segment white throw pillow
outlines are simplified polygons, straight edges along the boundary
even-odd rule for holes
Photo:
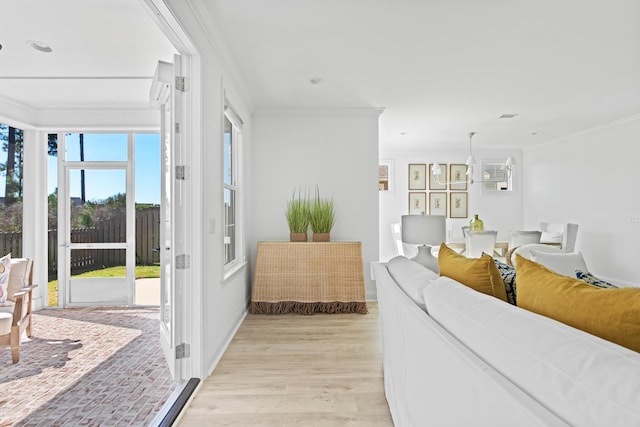
[[[587,272],[589,271],[582,255],[581,252],[565,253],[547,253],[531,250],[530,252],[532,261],[536,262],[559,274],[576,278],[576,270]]]
[[[387,268],[389,273],[398,285],[416,304],[426,311],[426,307],[423,294],[423,289],[440,276],[438,274],[416,262],[409,259],[403,256],[398,256],[388,261]]]

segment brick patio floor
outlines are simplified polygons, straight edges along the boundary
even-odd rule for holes
[[[105,307],[73,309],[45,309],[34,314],[32,338],[21,346],[20,363],[12,365],[9,347],[0,347],[0,426],[148,426],[175,388],[163,355],[159,340],[159,311],[158,307],[140,308]]]

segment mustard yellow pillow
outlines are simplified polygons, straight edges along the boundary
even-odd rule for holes
[[[439,275],[448,277],[457,281],[480,292],[496,297],[504,301],[507,301],[506,293],[504,283],[501,275],[491,255],[483,254],[481,258],[467,258],[459,254],[444,243],[441,243],[438,259]]]
[[[640,353],[640,288],[622,288],[608,289],[596,287],[581,280],[554,273],[543,266],[516,254],[517,290],[517,306],[554,319],[633,350]]]

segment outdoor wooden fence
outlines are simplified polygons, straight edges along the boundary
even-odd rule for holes
[[[158,207],[136,210],[135,239],[136,265],[153,265],[159,263],[160,229],[160,212]],[[71,268],[72,274],[126,264],[126,251],[122,249],[74,249],[71,253]],[[122,216],[99,222],[95,227],[71,229],[71,243],[122,242],[126,242],[126,218]],[[2,255],[11,252],[13,257],[22,257],[22,232],[0,232],[0,247]],[[58,241],[57,230],[48,230],[48,270],[49,278],[54,278],[57,274],[58,250]]]

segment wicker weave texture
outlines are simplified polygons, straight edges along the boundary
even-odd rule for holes
[[[287,301],[310,303],[323,302],[365,302],[365,292],[363,264],[360,242],[310,242],[306,243],[278,242],[259,242],[258,246],[252,294],[252,301],[273,303]]]

